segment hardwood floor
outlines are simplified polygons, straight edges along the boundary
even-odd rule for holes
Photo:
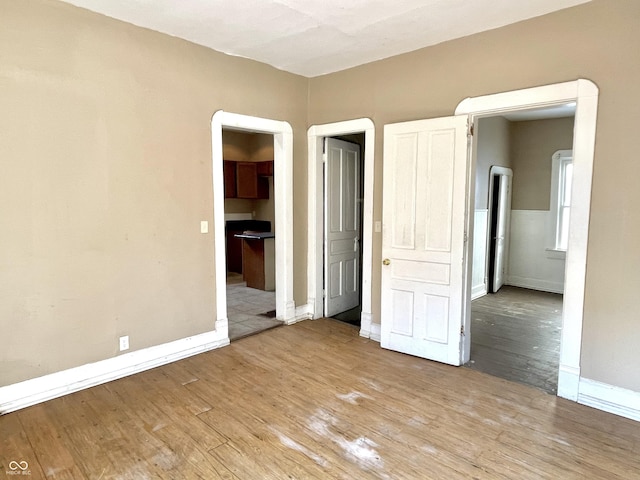
[[[0,472],[4,474],[11,462],[28,462],[32,478],[77,479],[282,479],[591,479],[638,479],[640,472],[640,423],[595,410],[547,394],[543,391],[464,368],[452,367],[381,349],[379,344],[359,337],[357,328],[325,318],[271,330],[237,341],[229,346],[0,417]]]
[[[539,388],[553,394],[557,392],[563,302],[562,295],[508,286],[503,286],[498,293],[486,295],[473,301],[471,309],[471,360],[466,366],[507,380],[519,382]]]

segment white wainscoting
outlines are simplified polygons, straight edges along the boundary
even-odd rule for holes
[[[512,210],[511,215],[510,243],[507,284],[520,287],[563,294],[564,288],[565,260],[556,256],[549,255],[547,251],[547,235],[550,218],[550,211],[526,210]]]
[[[473,252],[472,275],[472,281],[471,300],[478,298],[487,294],[486,273],[486,257],[487,241],[488,213],[488,209],[476,209],[474,217]]]

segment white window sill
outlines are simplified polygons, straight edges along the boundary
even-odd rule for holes
[[[546,257],[550,259],[565,260],[566,258],[566,250],[564,250],[553,248],[547,248],[545,249],[546,253]]]

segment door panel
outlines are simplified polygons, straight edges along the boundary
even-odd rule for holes
[[[326,145],[325,182],[325,316],[332,316],[358,306],[360,299],[360,204],[358,200],[360,193],[360,150],[358,145],[330,138]]]
[[[467,116],[459,116],[386,125],[384,136],[383,219],[383,246],[381,343],[382,347],[455,365],[460,365],[461,326],[462,322],[464,242],[467,166]]]

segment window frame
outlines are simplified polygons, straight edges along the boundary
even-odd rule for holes
[[[552,156],[552,172],[550,198],[549,236],[547,251],[550,257],[557,258],[565,258],[567,249],[569,242],[567,237],[565,246],[560,244],[563,223],[568,229],[569,218],[565,218],[565,209],[569,208],[569,216],[571,208],[571,200],[565,203],[566,197],[565,193],[567,188],[572,188],[566,184],[566,171],[568,165],[573,165],[573,150],[558,150]]]

